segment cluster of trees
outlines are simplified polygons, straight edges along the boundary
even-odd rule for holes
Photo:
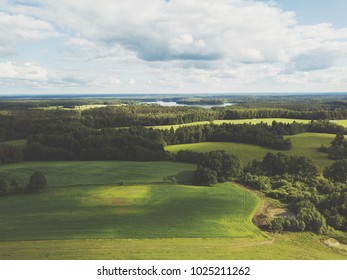
[[[0,196],[11,195],[23,193],[32,193],[39,192],[45,189],[47,182],[45,176],[42,172],[38,171],[34,171],[31,175],[29,179],[29,181],[26,186],[22,187],[18,185],[16,181],[12,178],[10,179],[0,178]]]
[[[334,180],[324,172],[325,178],[318,177],[318,169],[309,157],[301,156],[288,156],[282,153],[269,153],[260,161],[253,161],[243,168],[241,166],[238,158],[223,151],[214,151],[207,153],[199,153],[191,151],[181,151],[176,154],[175,160],[185,162],[192,162],[197,163],[197,169],[195,173],[195,183],[199,185],[213,185],[219,182],[223,182],[231,180],[237,180],[246,185],[263,193],[267,196],[281,201],[287,204],[294,215],[285,217],[279,217],[269,221],[264,219],[264,227],[276,232],[289,231],[311,231],[319,233],[323,233],[328,231],[330,227],[340,230],[347,231],[347,190],[346,179]],[[347,159],[344,163],[345,170],[340,173],[347,177]],[[336,168],[337,162],[325,170],[330,170]],[[331,172],[336,175],[336,170]]]
[[[265,155],[262,161],[254,160],[244,168],[244,172],[253,174],[257,175],[268,176],[274,176],[279,175],[281,176],[287,174],[300,178],[315,178],[318,174],[318,170],[312,159],[305,156],[289,156],[280,152],[275,154],[270,152]]]
[[[321,146],[320,151],[325,152],[329,154],[329,158],[336,160],[341,159],[343,159],[347,157],[347,142],[344,137],[344,133],[343,132],[339,132],[338,134],[337,132],[335,139],[331,142],[331,146],[329,147]]]
[[[219,182],[225,182],[230,180],[233,178],[238,178],[241,173],[241,165],[239,160],[236,156],[229,154],[225,153],[225,151],[211,151],[203,155],[198,164],[194,177],[195,182],[199,185],[211,185],[215,184]]]
[[[347,183],[347,160],[345,159],[341,160],[339,160],[335,162],[329,166],[325,168],[323,172],[324,176],[325,177],[335,182],[346,183]]]
[[[260,161],[254,161],[245,167],[240,181],[245,184],[255,189],[259,190],[268,196],[282,201],[289,205],[290,210],[296,215],[293,217],[278,217],[270,222],[269,228],[274,231],[311,231],[319,233],[327,231],[329,226],[341,230],[347,230],[347,186],[343,180],[331,180],[327,170],[330,170],[332,174],[336,174],[336,163],[325,169],[324,174],[327,179],[317,177],[318,172],[317,168],[309,158],[302,156],[289,157],[281,153],[274,154],[269,153]],[[347,160],[345,166],[347,172]]]

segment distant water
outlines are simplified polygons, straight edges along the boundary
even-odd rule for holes
[[[213,107],[222,107],[231,106],[235,104],[233,103],[225,103],[221,105],[193,105],[183,104],[179,104],[175,102],[169,101],[171,102],[161,101],[156,101],[154,102],[141,102],[144,104],[157,104],[161,106],[169,107],[178,106],[182,107],[186,106],[191,107],[198,107],[205,108],[209,109]]]

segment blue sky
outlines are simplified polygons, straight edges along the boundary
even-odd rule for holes
[[[279,0],[276,1],[281,8],[285,10],[291,10],[295,12],[297,20],[301,24],[317,24],[323,22],[327,22],[333,24],[334,27],[338,28],[347,27],[347,19],[346,15],[347,7],[347,0]]]
[[[347,20],[343,13],[347,10],[347,1],[337,0],[280,0],[276,1],[256,0],[131,0],[123,1],[101,0],[39,0],[23,1],[0,0],[0,94],[23,93],[227,93],[268,92],[272,93],[301,92],[345,92],[347,87]]]

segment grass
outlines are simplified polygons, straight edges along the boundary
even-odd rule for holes
[[[251,239],[211,238],[186,238],[142,239],[104,239],[62,240],[52,240],[9,242],[0,242],[0,258],[13,260],[20,259],[49,259],[53,260],[60,259],[78,259],[105,260],[103,259],[115,260],[119,259],[126,260],[161,260],[170,259],[174,260],[181,259],[190,260],[194,259],[199,260],[230,260],[234,259],[239,260],[299,260],[347,260],[347,252],[334,249],[325,246],[322,242],[323,237],[314,235],[309,233],[287,233],[282,235],[276,235],[272,240],[264,241],[258,241]]]
[[[213,150],[224,150],[228,153],[234,154],[239,157],[242,163],[245,164],[255,159],[260,160],[269,152],[275,153],[280,151],[263,147],[248,144],[224,142],[206,142],[200,143],[174,145],[166,146],[166,150],[176,153],[180,150],[191,150],[199,152],[207,152]],[[321,171],[325,167],[333,162],[333,161],[329,159],[325,153],[321,153],[319,149],[322,144],[328,146],[335,136],[331,134],[311,133],[304,133],[292,136],[286,136],[292,141],[293,147],[290,151],[281,151],[289,155],[304,155],[312,158]]]
[[[163,177],[171,176],[175,176],[178,182],[187,182],[197,167],[192,164],[186,164],[171,162],[141,162],[119,161],[90,161],[86,162],[76,161],[68,162],[27,162],[15,164],[0,165],[0,176],[7,178],[12,178],[16,180],[21,187],[27,184],[29,178],[33,171],[39,170],[46,176],[48,183],[48,187],[63,187],[81,185],[97,185],[120,184],[159,183],[157,182],[163,182]]]
[[[287,137],[291,139],[293,146],[292,150],[285,152],[289,155],[304,155],[310,157],[316,163],[320,170],[323,170],[327,166],[333,163],[334,161],[328,158],[328,154],[320,152],[319,149],[322,145],[326,146],[330,146],[330,142],[336,137],[332,134],[314,133],[304,133],[296,135]]]
[[[260,201],[254,194],[237,185],[231,184],[224,184],[213,187],[197,187],[177,185],[151,184],[147,185],[119,186],[93,186],[61,188],[53,188],[40,194],[3,197],[0,202],[0,222],[2,226],[0,232],[0,259],[159,259],[347,259],[347,252],[329,248],[323,244],[322,237],[307,233],[291,233],[269,237],[253,225],[250,220]]]
[[[251,219],[261,201],[255,194],[231,182],[213,187],[202,187],[162,183],[162,177],[191,171],[195,169],[194,165],[165,162],[147,162],[143,163],[123,162],[66,162],[44,163],[37,162],[1,166],[0,171],[12,176],[27,176],[31,169],[42,169],[49,179],[49,188],[43,193],[0,197],[0,259],[186,259],[347,259],[347,253],[325,246],[321,241],[322,237],[307,233],[277,235],[272,237],[261,231],[251,223]],[[122,180],[129,185],[119,186],[118,180]]]
[[[337,124],[342,125],[342,126],[347,127],[347,120],[331,120],[331,122],[333,122]]]
[[[267,236],[251,223],[251,218],[260,200],[258,197],[245,189],[233,184],[222,184],[215,187],[203,187],[160,184],[154,185],[106,186],[89,186],[51,189],[40,194],[32,195],[9,196],[1,199],[0,208],[0,240],[4,241],[17,240],[75,239],[94,238],[98,239],[127,238],[183,238],[187,237],[214,238],[219,237],[263,239]]]
[[[258,119],[248,119],[226,120],[214,120],[213,123],[218,125],[226,123],[229,124],[253,124],[266,123],[270,125],[273,121],[285,123],[293,123],[294,121],[298,123],[307,123],[311,122],[311,120],[299,119],[277,118],[260,118]],[[201,121],[199,122],[186,123],[182,124],[174,125],[151,126],[150,127],[157,129],[170,129],[172,126],[175,130],[176,129],[182,126],[203,125],[212,123],[209,121]],[[332,120],[331,122],[347,127],[347,120]]]
[[[258,159],[258,160],[262,159],[267,152],[272,151],[271,149],[254,145],[244,144],[240,143],[220,142],[201,142],[203,143],[183,144],[166,146],[168,147],[164,148],[168,151],[175,153],[181,150],[190,150],[198,152],[208,152],[214,150],[224,150],[228,153],[233,154],[240,158],[243,164],[245,164],[250,161],[254,159]]]

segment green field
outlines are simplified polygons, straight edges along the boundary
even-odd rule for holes
[[[337,124],[342,125],[342,126],[347,127],[347,120],[331,120],[331,122],[333,122]]]
[[[171,238],[139,239],[113,239],[53,240],[9,242],[0,242],[0,259],[41,259],[45,260],[68,259],[115,260],[119,259],[126,260],[163,260],[167,259],[172,260],[182,259],[191,260],[234,260],[261,260],[265,259],[284,260],[331,260],[347,260],[347,252],[329,248],[322,243],[323,237],[308,233],[287,233],[282,235],[277,235],[266,241],[250,239],[214,238]]]
[[[295,122],[300,123],[307,123],[311,122],[311,120],[299,119],[277,118],[260,118],[258,119],[247,119],[225,120],[216,120],[212,121],[213,124],[217,124],[218,125],[226,123],[227,124],[253,124],[266,123],[270,125],[273,121],[285,123],[291,123]],[[157,129],[170,129],[172,126],[175,130],[176,129],[182,126],[203,125],[212,123],[209,121],[201,121],[199,122],[188,123],[173,125],[151,126],[150,127]],[[332,120],[331,122],[347,127],[347,120]]]
[[[321,242],[322,237],[307,233],[270,236],[260,230],[251,223],[251,219],[262,199],[240,186],[231,183],[221,184],[214,187],[199,187],[195,186],[163,183],[163,176],[176,176],[185,179],[195,169],[195,165],[166,162],[39,162],[7,165],[0,166],[1,173],[22,180],[28,177],[32,170],[42,170],[47,176],[49,189],[37,194],[0,197],[0,259],[347,259],[347,252],[330,249]],[[125,185],[119,185],[121,180]]]
[[[302,123],[307,123],[311,121],[309,120],[297,119],[275,118],[260,118],[258,119],[246,119],[226,120],[216,120],[212,121],[213,124],[217,124],[218,125],[226,123],[229,124],[246,124],[244,123],[250,124],[254,124],[265,123],[270,124],[274,121],[285,123],[291,123],[295,121],[295,122]],[[198,122],[188,123],[174,125],[151,126],[152,128],[161,129],[169,129],[172,127],[175,129],[182,126],[201,125],[209,124],[212,122],[208,121],[202,121]],[[346,127],[347,125],[347,120],[346,122]]]
[[[166,150],[173,152],[176,152],[180,150],[191,150],[199,152],[207,152],[213,150],[224,150],[228,153],[238,156],[243,164],[246,164],[254,159],[260,160],[265,156],[267,152],[271,152],[275,153],[279,151],[264,147],[254,145],[238,143],[216,142],[206,142],[200,143],[174,145],[166,146]],[[333,162],[332,160],[328,159],[327,154],[319,152],[319,149],[321,145],[329,146],[331,141],[333,140],[335,136],[331,134],[311,133],[304,133],[292,136],[285,136],[292,140],[293,148],[289,151],[281,151],[289,155],[305,155],[312,158],[317,165],[321,170],[325,167]]]
[[[213,238],[220,237],[264,239],[268,236],[251,223],[251,219],[260,199],[245,189],[233,184],[224,184],[213,187],[203,187],[163,184],[153,185],[105,186],[87,186],[63,188],[55,188],[39,194],[2,197],[0,205],[0,240],[4,241],[17,240],[26,240],[89,239],[136,238],[181,238],[190,237]]]
[[[0,176],[7,178],[12,178],[16,180],[20,186],[24,186],[27,182],[32,172],[38,170],[44,173],[48,182],[48,187],[62,187],[84,185],[134,184],[151,183],[163,182],[163,177],[175,176],[178,182],[187,182],[197,167],[192,164],[186,164],[171,162],[149,162],[105,161],[71,161],[69,162],[29,162],[4,165],[0,166]]]

